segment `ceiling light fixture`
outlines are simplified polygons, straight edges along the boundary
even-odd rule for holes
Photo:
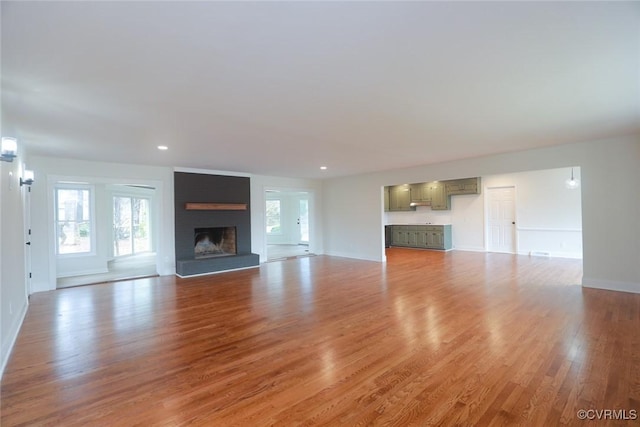
[[[158,147],[157,145],[158,150],[160,150],[164,151],[168,150],[168,146],[163,145],[159,145]]]
[[[580,185],[580,181],[574,178],[574,171],[572,167],[571,170],[571,178],[566,181],[565,184],[568,189],[577,189]]]
[[[12,137],[2,137],[1,141],[0,152],[0,161],[10,162],[14,162],[13,161],[17,154],[17,139]]]
[[[323,170],[327,170],[327,166],[321,166],[320,169]]]

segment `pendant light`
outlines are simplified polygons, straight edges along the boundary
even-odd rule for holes
[[[565,183],[566,187],[569,189],[577,189],[580,185],[580,181],[574,178],[574,170],[575,169],[571,168],[571,177]]]

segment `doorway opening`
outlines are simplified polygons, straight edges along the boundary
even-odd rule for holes
[[[451,224],[452,249],[462,251],[505,253],[541,257],[582,259],[582,210],[580,178],[581,172],[579,166],[517,172],[482,176],[480,194],[450,195],[450,210],[433,210],[428,206],[416,205],[415,210],[382,212],[383,226],[415,224]],[[390,228],[386,227],[379,232],[387,232],[387,244],[391,239]],[[386,206],[383,192],[380,198],[381,205]],[[381,238],[381,245],[386,240]]]
[[[309,256],[313,256],[311,237],[312,222],[310,213],[313,200],[313,193],[304,191],[274,190],[265,190],[265,196],[266,252],[268,261],[281,260]]]

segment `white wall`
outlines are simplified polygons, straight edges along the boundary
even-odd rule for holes
[[[307,192],[309,196],[310,240],[309,251],[315,254],[323,254],[323,247],[322,194],[322,181],[315,180],[255,175],[251,175],[251,205],[252,251],[260,255],[260,262],[267,262],[267,242],[265,218],[265,190],[274,190],[294,192]]]
[[[37,182],[33,186],[31,207],[33,236],[32,241],[33,265],[32,292],[55,290],[57,273],[57,263],[54,251],[55,244],[53,188],[54,184],[60,180],[65,180],[86,182],[103,187],[107,184],[127,184],[148,185],[156,188],[157,206],[157,223],[160,230],[156,247],[158,262],[157,268],[160,275],[175,274],[174,237],[173,174],[172,168],[84,161],[43,157],[33,157],[30,166],[36,172]],[[103,257],[108,258],[106,251]]]
[[[0,161],[0,327],[1,348],[0,357],[0,376],[1,376],[27,310],[28,303],[26,285],[25,246],[23,207],[26,195],[27,187],[19,185],[19,179],[22,173],[24,156],[19,147],[18,156],[12,163]]]
[[[637,186],[640,181],[640,135],[607,140],[587,142],[457,161],[404,169],[331,179],[324,182],[324,248],[326,254],[380,261],[384,260],[382,186],[474,176],[484,176],[576,166],[581,168],[583,272],[583,286],[640,292],[640,221],[640,200],[637,196]],[[467,200],[461,203],[473,204]]]

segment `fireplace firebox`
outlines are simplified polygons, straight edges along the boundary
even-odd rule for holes
[[[235,255],[237,254],[236,235],[236,226],[228,226],[226,227],[219,227],[197,228],[194,231],[194,255],[195,259]]]

